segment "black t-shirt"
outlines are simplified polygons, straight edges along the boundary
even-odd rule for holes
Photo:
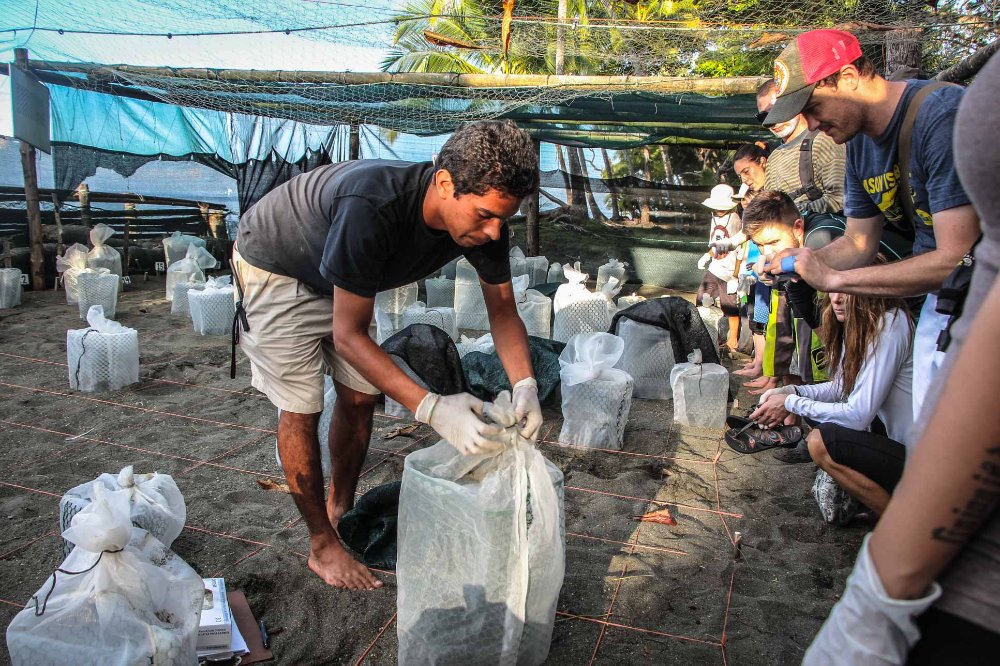
[[[499,284],[510,280],[508,226],[502,226],[499,239],[474,248],[464,248],[455,243],[448,233],[427,227],[421,209],[435,170],[433,164],[380,160],[355,160],[321,167],[295,177],[268,193],[244,214],[240,222],[237,244],[241,256],[253,266],[298,280],[323,293],[332,294],[333,285],[364,297],[422,279],[463,253],[486,283]]]

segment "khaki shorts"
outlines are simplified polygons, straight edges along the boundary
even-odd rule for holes
[[[321,412],[323,408],[324,374],[329,374],[338,382],[361,393],[376,395],[381,392],[337,354],[332,339],[332,297],[319,293],[293,278],[272,273],[248,264],[234,247],[233,259],[243,291],[243,303],[250,329],[240,334],[240,346],[251,362],[252,385],[265,394],[276,407],[289,412],[308,414]]]

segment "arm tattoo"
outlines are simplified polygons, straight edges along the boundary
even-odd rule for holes
[[[1000,446],[986,450],[987,459],[983,460],[978,471],[972,476],[977,488],[963,509],[956,507],[951,510],[956,517],[951,527],[938,527],[932,530],[932,537],[937,540],[954,544],[963,544],[971,538],[990,515],[1000,500]]]

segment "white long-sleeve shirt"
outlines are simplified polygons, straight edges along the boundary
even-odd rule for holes
[[[818,384],[796,386],[797,395],[786,395],[785,407],[788,411],[820,422],[835,423],[854,430],[868,430],[876,414],[885,425],[889,437],[905,445],[910,454],[909,431],[913,423],[911,387],[912,383],[912,333],[907,317],[897,309],[885,314],[882,329],[878,338],[872,341],[867,350],[867,356],[859,371],[854,388],[845,401],[842,397],[842,374],[839,369],[831,381]]]

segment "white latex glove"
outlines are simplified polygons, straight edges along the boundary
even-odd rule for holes
[[[739,285],[739,280],[736,278],[732,278],[727,281],[727,294],[734,294],[737,292]]]
[[[861,664],[877,666],[905,664],[909,651],[921,636],[914,619],[928,609],[941,595],[941,587],[936,583],[932,584],[926,596],[916,600],[899,600],[888,597],[871,559],[868,546],[870,533],[865,538],[854,568],[847,581],[846,589],[804,656],[803,666],[821,666],[847,664]]]
[[[711,260],[711,255],[707,253],[699,259],[697,266],[699,270],[704,270],[708,265]]]
[[[528,377],[517,382],[513,387],[512,399],[519,432],[521,436],[536,443],[543,420],[538,395],[537,383],[534,378]]]
[[[771,395],[779,394],[786,395],[792,395],[796,394],[795,385],[785,385],[777,388],[769,389],[760,396],[759,404],[763,404]]]
[[[497,451],[504,446],[506,440],[502,426],[482,420],[484,402],[467,393],[444,396],[429,392],[419,405],[415,417],[420,422],[428,424],[457,450],[464,455],[485,454]]]
[[[735,249],[735,246],[731,239],[726,238],[710,241],[709,246],[714,248],[719,253],[727,253]]]

